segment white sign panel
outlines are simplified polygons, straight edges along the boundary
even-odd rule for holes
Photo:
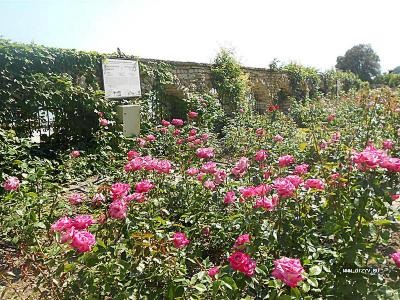
[[[140,81],[139,70],[139,66],[138,61],[117,59],[107,59],[103,61],[103,75],[105,94],[105,98],[121,98],[140,97],[141,95]]]

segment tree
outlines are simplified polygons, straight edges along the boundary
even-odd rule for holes
[[[354,73],[359,76],[362,80],[371,82],[374,77],[380,74],[380,60],[378,55],[373,50],[370,45],[366,44],[359,44],[346,51],[345,56],[337,56],[337,61],[336,68],[343,71],[350,71]]]

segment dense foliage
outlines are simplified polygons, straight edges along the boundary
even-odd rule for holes
[[[320,81],[320,77],[317,70],[313,68],[309,67],[305,67],[298,64],[293,63],[284,66],[281,68],[284,72],[288,74],[289,79],[291,87],[293,97],[297,100],[302,100],[306,98],[312,98],[317,96],[319,89]]]
[[[398,202],[400,191],[400,160],[399,95],[386,89],[343,95],[339,98],[296,102],[287,114],[274,110],[261,116],[245,110],[235,113],[223,130],[223,139],[216,137],[213,128],[221,110],[216,99],[209,95],[192,95],[186,100],[190,110],[186,119],[163,120],[136,139],[123,139],[116,127],[99,119],[100,129],[96,134],[96,152],[72,151],[53,161],[31,157],[32,147],[27,140],[17,138],[12,131],[1,131],[0,161],[4,179],[0,194],[0,226],[6,230],[1,242],[19,248],[22,261],[11,267],[24,268],[36,276],[32,286],[37,297],[59,299],[363,299],[395,299],[399,297],[400,263],[399,245],[395,238],[399,228]],[[68,189],[71,185],[85,180],[95,174],[102,174],[103,180],[80,189]],[[11,280],[10,273],[2,280]]]
[[[364,44],[359,44],[346,51],[345,56],[337,56],[337,61],[336,68],[343,71],[350,71],[359,76],[360,80],[371,82],[374,77],[380,74],[380,60],[378,55],[374,51],[370,45]]]
[[[247,98],[249,90],[249,86],[248,75],[242,70],[240,65],[231,52],[225,49],[222,49],[215,58],[212,68],[213,83],[217,92],[222,105],[229,115],[234,111],[237,111],[239,107],[242,108],[248,108]]]
[[[392,88],[396,88],[400,87],[400,74],[393,73],[389,73],[387,74],[383,74],[378,76],[374,79],[374,83],[384,85],[386,85]]]
[[[34,132],[51,131],[51,146],[54,150],[57,144],[60,148],[92,143],[94,132],[98,130],[98,121],[95,111],[111,112],[112,102],[104,100],[103,94],[99,86],[99,79],[101,68],[100,62],[105,57],[99,53],[45,47],[32,44],[28,45],[11,42],[0,38],[0,101],[1,105],[0,116],[0,125],[4,128],[14,129],[19,136],[30,137]]]

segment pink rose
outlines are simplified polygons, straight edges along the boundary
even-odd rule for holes
[[[201,167],[200,171],[204,173],[211,174],[213,174],[217,172],[216,166],[217,166],[215,162],[210,161],[206,163]]]
[[[257,195],[257,191],[255,187],[253,186],[248,186],[250,187],[246,187],[242,188],[239,190],[240,192],[243,197],[244,198],[248,198],[253,197]]]
[[[231,173],[237,177],[242,177],[246,172],[250,165],[249,164],[249,159],[245,157],[243,157],[239,159],[239,160],[231,170]]]
[[[272,190],[272,186],[271,186],[267,184],[261,184],[259,185],[254,187],[254,189],[255,195],[259,196],[263,196],[267,194]]]
[[[153,165],[155,170],[159,173],[169,174],[171,172],[172,166],[171,162],[168,160],[155,160],[154,164]]]
[[[400,199],[400,194],[392,194],[391,197],[392,201],[395,201]]]
[[[61,242],[63,244],[71,241],[76,231],[74,227],[71,227],[62,232],[61,237],[60,243]]]
[[[287,198],[293,196],[294,192],[295,192],[296,188],[289,179],[285,178],[278,178],[274,180],[273,185],[277,192],[280,197]]]
[[[380,164],[385,163],[387,156],[385,152],[381,150],[377,150],[373,145],[370,145],[365,148],[362,152],[355,152],[352,157],[352,161],[358,166],[356,167],[362,171],[365,171],[371,169],[376,169]]]
[[[395,158],[387,157],[383,159],[382,159],[379,165],[381,165],[379,166],[388,170],[388,171],[395,172],[400,172],[400,158]]]
[[[290,175],[285,178],[287,179],[297,188],[303,181],[303,179],[297,175]]]
[[[197,177],[197,180],[201,182],[205,178],[206,174],[204,173],[198,173],[196,179]]]
[[[177,127],[173,132],[174,137],[175,136],[177,136],[181,135],[181,129],[180,131]],[[179,139],[182,140],[183,142],[183,139]]]
[[[85,230],[80,230],[82,231],[75,231],[72,238],[71,246],[77,250],[79,252],[86,252],[91,251],[93,245],[96,243],[94,235],[89,232]]]
[[[137,138],[136,140],[139,146],[139,147],[143,148],[147,143],[147,141],[145,139],[141,138]]]
[[[280,135],[278,134],[274,136],[273,141],[277,142],[278,143],[283,141],[285,139]]]
[[[171,123],[165,120],[163,120],[162,119],[161,124],[166,127],[170,125],[171,125]]]
[[[132,193],[134,194],[129,194],[123,198],[124,201],[128,203],[134,200],[139,203],[141,203],[145,201],[146,199],[146,194],[142,193]]]
[[[188,142],[194,142],[192,141],[196,140],[196,136],[190,136],[185,140]]]
[[[299,259],[295,259],[283,257],[274,261],[275,268],[272,272],[272,276],[282,281],[287,285],[291,287],[296,287],[300,281],[304,280],[304,276],[302,274],[304,271]]]
[[[223,170],[216,170],[216,172],[214,174],[214,180],[215,184],[218,184],[216,185],[223,183],[227,177],[227,175],[225,171]]]
[[[90,226],[96,222],[91,215],[77,215],[73,220],[73,222],[72,223],[74,228],[79,230],[88,228]]]
[[[265,160],[268,156],[267,151],[263,150],[259,150],[255,155],[255,159],[257,162],[261,162]]]
[[[51,231],[56,232],[61,232],[66,230],[72,227],[73,225],[73,221],[71,218],[64,216],[59,219],[54,223],[51,226]]]
[[[280,167],[286,167],[294,163],[295,161],[293,156],[289,155],[285,155],[280,157],[279,156],[278,163]]]
[[[138,193],[146,193],[150,191],[150,190],[154,188],[154,185],[148,180],[142,180],[142,181],[137,183],[135,186],[135,192]]]
[[[216,266],[217,267],[213,267],[209,269],[207,273],[208,273],[209,277],[210,276],[213,280],[214,278],[219,272],[220,271],[220,267]]]
[[[133,150],[129,150],[131,151],[128,151],[127,156],[129,161],[130,161],[135,158],[140,156],[140,155],[137,151]]]
[[[341,137],[341,136],[340,132],[335,132],[334,134],[333,132],[331,139],[331,143],[335,143],[339,142],[339,141]]]
[[[231,268],[238,271],[243,273],[248,276],[252,276],[254,274],[256,266],[256,262],[254,260],[253,261],[249,255],[240,251],[236,251],[229,256],[228,260],[230,263]]]
[[[107,119],[101,118],[100,118],[99,122],[101,126],[108,126],[109,125],[109,121]]]
[[[76,150],[75,150],[71,152],[70,155],[72,158],[76,158],[80,156],[80,151]]]
[[[11,176],[13,177],[8,177],[3,183],[2,185],[5,190],[8,191],[15,191],[20,187],[20,183],[19,178]]]
[[[324,190],[325,186],[324,182],[322,180],[318,179],[307,179],[304,184],[304,187],[307,189],[313,189]]]
[[[336,117],[334,114],[331,114],[327,116],[327,120],[328,122],[332,122]]]
[[[396,266],[400,268],[400,251],[398,251],[396,252],[392,254],[391,253],[391,258],[392,258],[396,265]]]
[[[203,185],[206,189],[213,190],[215,189],[215,183],[211,180],[206,180],[203,184]]]
[[[110,217],[116,219],[122,219],[126,218],[127,214],[127,206],[125,201],[121,200],[116,200],[111,203],[108,210]]]
[[[198,113],[193,111],[190,111],[188,114],[188,118],[190,119],[194,119],[198,117]]]
[[[114,184],[111,186],[111,195],[114,201],[122,198],[127,195],[130,189],[130,185],[126,183],[123,183],[119,182]]]
[[[309,165],[307,164],[302,164],[295,166],[294,172],[293,173],[297,175],[302,175],[307,173],[308,171]]]
[[[204,159],[208,159],[213,157],[214,155],[214,149],[212,148],[198,148],[196,151],[197,158],[198,157]]]
[[[383,149],[385,149],[389,150],[393,148],[394,142],[392,140],[388,139],[386,141],[385,139],[382,143]]]
[[[71,194],[68,198],[68,202],[69,201],[71,205],[77,205],[83,202],[83,198],[81,194],[77,193],[73,193],[75,194]]]
[[[200,171],[196,168],[190,167],[192,168],[189,168],[186,172],[189,176],[193,176],[198,174],[199,172]]]
[[[233,191],[228,191],[225,196],[224,199],[224,203],[226,204],[230,204],[235,202],[236,198],[235,192]]]
[[[171,122],[172,125],[177,126],[183,126],[184,122],[182,119],[173,119]]]
[[[330,175],[330,179],[334,181],[338,181],[336,180],[340,179],[341,176],[340,173],[333,173]]]
[[[250,234],[242,234],[244,235],[240,235],[236,240],[234,246],[235,248],[250,243]]]
[[[185,234],[186,233],[180,232],[175,232],[173,236],[173,242],[175,247],[179,249],[182,248],[183,248],[190,243],[190,240],[188,240]]]
[[[324,149],[328,147],[328,143],[326,141],[322,141],[319,145],[320,150],[321,149]]]
[[[158,129],[161,133],[166,134],[168,132],[168,128],[166,127],[162,127]]]
[[[146,136],[146,140],[150,142],[152,142],[156,140],[156,137],[154,135],[150,134]]]
[[[196,136],[197,132],[197,129],[193,128],[189,131],[189,136]]]
[[[203,133],[201,136],[201,138],[203,141],[207,141],[209,139],[209,135],[207,133]]]
[[[199,145],[203,143],[204,142],[200,139],[198,138],[193,141],[193,145]]]
[[[253,208],[261,208],[267,211],[271,211],[277,206],[279,202],[279,198],[278,195],[275,194],[271,196],[273,197],[261,197],[256,199],[256,202]]]

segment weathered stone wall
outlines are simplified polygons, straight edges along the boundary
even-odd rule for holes
[[[166,94],[181,97],[185,96],[186,91],[190,91],[209,92],[213,90],[212,79],[211,64],[190,62],[167,61],[150,59],[140,59],[141,64],[150,64],[156,62],[164,62],[171,66],[173,75],[177,78],[178,84],[167,86],[165,90]],[[286,94],[290,94],[290,87],[288,77],[283,73],[261,68],[257,68],[243,67],[243,70],[248,74],[251,87],[251,91],[252,95],[256,101],[256,110],[263,113],[271,102],[277,98],[278,92],[282,91]],[[142,90],[145,92],[151,89],[151,83],[145,79],[142,79]]]

